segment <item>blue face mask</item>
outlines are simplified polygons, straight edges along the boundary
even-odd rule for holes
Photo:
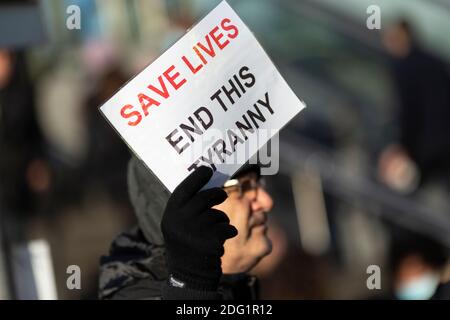
[[[395,293],[398,299],[403,300],[427,300],[431,298],[435,292],[439,284],[439,276],[433,273],[428,273],[420,277],[405,284],[404,284],[397,289]]]

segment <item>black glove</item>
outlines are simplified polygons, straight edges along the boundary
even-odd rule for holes
[[[221,267],[221,257],[224,252],[224,243],[226,239],[231,238],[237,235],[237,231],[235,227],[229,224],[229,220],[224,212],[210,208],[221,203],[227,198],[226,192],[220,188],[215,188],[198,192],[212,177],[213,172],[210,168],[202,166],[189,175],[174,191],[168,201],[161,224],[161,228],[166,246],[170,278],[169,285],[176,287],[196,290],[213,291],[217,290],[219,280],[222,274]]]

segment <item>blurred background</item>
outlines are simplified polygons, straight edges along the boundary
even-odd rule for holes
[[[296,94],[307,103],[307,108],[280,133],[280,173],[266,178],[276,204],[269,220],[274,249],[253,272],[260,277],[262,299],[311,299],[450,298],[448,257],[450,245],[450,46],[450,0],[228,0],[230,4],[254,33]],[[99,113],[98,107],[134,75],[150,63],[185,33],[187,29],[218,4],[218,0],[71,0],[12,1],[0,0],[0,299],[97,299],[99,257],[107,253],[113,237],[137,223],[128,199],[125,168],[131,153]],[[80,266],[81,290],[70,290],[67,285],[70,265]],[[380,9],[380,29],[368,29],[367,22],[375,11],[367,11],[372,4]],[[70,30],[67,24],[74,12],[72,5],[80,7],[81,29]],[[381,289],[369,289],[374,268],[380,267]]]

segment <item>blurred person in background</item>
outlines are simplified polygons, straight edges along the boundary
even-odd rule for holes
[[[51,167],[47,155],[47,144],[38,121],[35,102],[34,84],[30,77],[25,55],[28,49],[43,42],[45,38],[44,26],[40,18],[40,14],[37,2],[33,1],[1,1],[0,6],[0,148],[1,152],[0,165],[0,208],[3,220],[2,226],[8,234],[9,240],[23,240],[23,226],[30,217],[41,211],[50,190],[52,179]],[[23,21],[26,17],[28,24],[24,26]]]
[[[448,251],[443,245],[428,237],[413,233],[399,232],[394,238],[391,248],[390,257],[390,265],[393,277],[392,282],[392,288],[393,298],[401,300],[449,299],[450,296],[446,296],[443,289],[448,285],[443,278],[443,274],[445,267],[448,262]]]
[[[267,213],[273,206],[272,198],[261,185],[259,166],[247,165],[225,184],[224,188],[215,188],[198,192],[212,176],[212,169],[205,167],[200,167],[184,180],[171,195],[144,166],[139,160],[134,157],[130,160],[128,181],[130,197],[140,224],[130,232],[123,233],[114,240],[108,256],[102,257],[99,296],[103,299],[258,299],[258,283],[255,277],[248,275],[249,271],[258,264],[260,260],[271,252],[271,242],[267,235]]]
[[[94,88],[86,100],[86,114],[88,134],[88,146],[87,156],[81,171],[85,180],[94,187],[100,187],[112,198],[110,199],[128,207],[129,203],[127,193],[126,170],[130,155],[128,148],[112,128],[99,111],[97,108],[118,91],[128,78],[121,70],[117,64],[113,64],[99,76]],[[83,188],[86,188],[86,183]]]
[[[119,88],[127,78],[117,67],[118,61],[99,50],[79,50],[75,47],[54,45],[53,37],[47,37],[46,29],[48,21],[41,10],[51,8],[32,0],[0,1],[0,229],[1,243],[0,260],[6,260],[8,288],[0,288],[8,297],[20,299],[37,299],[42,298],[34,290],[40,282],[49,287],[56,285],[57,298],[93,298],[97,297],[98,267],[98,256],[109,244],[111,237],[128,225],[132,210],[126,195],[126,166],[129,159],[128,150],[103,118],[97,108]],[[51,250],[45,258],[54,269],[48,273],[56,279],[45,278],[45,270],[39,269],[36,277],[30,275],[30,268],[20,260],[24,248],[35,239],[44,240]],[[83,290],[68,290],[66,267],[74,263],[83,270]],[[77,131],[77,123],[88,123],[90,139],[87,163],[82,163],[84,153],[79,156],[75,151],[84,151],[83,147],[74,149],[72,136],[83,136],[85,128],[82,124]],[[39,55],[33,56],[42,49],[49,50],[49,61]],[[32,79],[28,72],[28,63],[37,71]],[[85,97],[84,88],[90,88],[89,96]],[[65,20],[61,26],[65,30]],[[39,56],[39,61],[32,59]]]
[[[391,58],[391,69],[399,100],[399,114],[398,118],[399,134],[399,139],[390,145],[383,151],[379,160],[379,175],[382,181],[394,189],[407,193],[413,192],[421,184],[438,179],[444,180],[447,188],[450,180],[450,128],[448,124],[450,120],[450,74],[448,65],[439,58],[419,47],[415,34],[410,24],[404,19],[387,28],[383,36],[383,43]]]
[[[0,6],[0,159],[0,233],[1,238],[0,259],[6,260],[7,286],[1,288],[2,293],[13,298],[20,298],[29,293],[28,298],[33,294],[28,292],[30,282],[19,269],[24,270],[26,267],[19,257],[19,245],[26,241],[28,236],[26,230],[31,220],[43,213],[48,202],[52,185],[52,172],[47,150],[47,142],[40,127],[36,110],[34,84],[30,76],[26,56],[27,51],[35,45],[44,42],[44,27],[41,21],[37,2],[31,1],[1,1]],[[24,25],[25,18],[28,23]],[[19,282],[25,287],[20,287]]]
[[[2,205],[5,206],[19,217],[34,213],[37,203],[37,196],[48,190],[50,182],[50,173],[48,164],[45,158],[45,141],[37,120],[34,99],[33,87],[28,75],[23,52],[0,49],[0,147],[2,155],[0,165]]]

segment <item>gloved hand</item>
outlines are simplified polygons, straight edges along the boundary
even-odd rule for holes
[[[169,283],[174,287],[186,288],[195,290],[216,291],[222,274],[221,267],[221,257],[224,252],[224,241],[237,235],[237,229],[229,224],[229,220],[224,212],[210,208],[221,203],[227,198],[226,192],[220,188],[214,188],[198,192],[212,177],[213,172],[210,168],[202,166],[189,175],[173,192],[167,203],[161,224],[161,229],[165,240],[170,278]]]

